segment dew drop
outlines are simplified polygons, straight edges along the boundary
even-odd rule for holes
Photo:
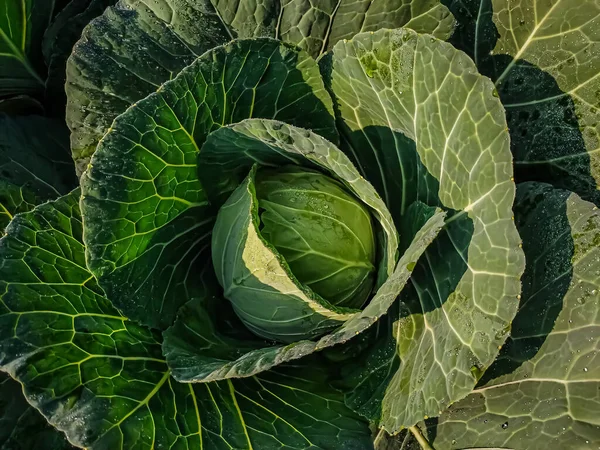
[[[508,427],[508,422],[506,422],[502,424],[501,427],[503,429],[507,429]]]

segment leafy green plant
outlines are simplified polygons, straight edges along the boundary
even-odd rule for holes
[[[12,51],[1,54],[17,78],[0,69],[0,178],[0,226],[7,231],[0,241],[0,369],[0,448],[176,449],[382,449],[435,448],[588,449],[600,446],[600,294],[599,134],[600,6],[597,1],[535,0],[523,6],[497,0],[352,2],[160,0],[72,0],[65,4],[10,0],[0,23],[1,43]],[[48,69],[35,66],[44,54]]]

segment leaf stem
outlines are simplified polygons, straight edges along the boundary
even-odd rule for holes
[[[435,450],[423,435],[417,426],[413,426],[408,428],[411,433],[413,434],[423,450]]]
[[[379,444],[380,440],[384,438],[383,437],[385,434],[385,430],[382,428],[380,428],[379,431],[376,436],[373,443],[376,450]]]

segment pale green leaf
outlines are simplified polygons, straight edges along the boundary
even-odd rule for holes
[[[600,41],[597,36],[600,25],[600,3],[596,0],[524,0],[511,3],[504,0],[449,0],[445,1],[458,19],[459,27],[453,42],[472,56],[482,72],[494,80],[507,113],[518,181],[543,181],[575,192],[585,198],[600,205]]]
[[[600,259],[600,214],[594,205],[582,200],[575,194],[540,183],[519,184],[515,210],[515,216],[528,264],[523,279],[523,294],[518,312],[512,326],[511,335],[497,360],[485,374],[479,386],[465,399],[456,403],[434,423],[429,424],[429,434],[434,437],[433,444],[437,448],[487,447],[492,446],[536,450],[559,449],[593,449],[600,441]]]
[[[343,147],[366,177],[381,193],[400,229],[409,205],[418,200],[431,206],[438,205],[450,213],[444,230],[420,260],[411,277],[411,290],[404,293],[395,332],[400,365],[390,382],[383,400],[382,424],[391,432],[413,425],[424,417],[437,415],[451,403],[467,395],[478,381],[478,372],[492,363],[506,337],[508,327],[516,311],[524,260],[511,210],[515,189],[512,177],[512,161],[504,111],[490,80],[478,74],[473,62],[463,53],[435,38],[404,29],[360,34],[335,46],[331,60],[324,68],[328,86],[334,95]]]
[[[299,46],[316,58],[332,48],[338,41],[351,38],[358,33],[374,31],[385,28],[393,29],[403,27],[407,27],[421,33],[429,33],[441,39],[447,39],[452,33],[454,26],[454,18],[447,8],[438,0],[405,0],[391,1],[387,0],[374,2],[369,0],[350,1],[346,0],[320,0],[312,2],[301,0],[285,0],[280,7],[280,16],[278,20],[275,37]]]
[[[285,260],[260,233],[255,183],[256,165],[219,210],[212,236],[211,249],[213,265],[220,284],[224,290],[224,297],[231,301],[235,312],[249,330],[264,339],[288,343],[315,338],[333,330],[358,314],[358,310],[346,308],[337,308],[297,281]]]

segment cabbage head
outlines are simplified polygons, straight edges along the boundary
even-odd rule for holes
[[[0,120],[0,268],[0,369],[9,374],[0,378],[0,448],[119,450],[338,450],[517,448],[540,450],[596,448],[600,442],[600,332],[600,166],[598,162],[600,102],[600,7],[597,0],[531,0],[525,6],[499,0],[290,1],[212,0],[74,0],[45,6],[9,0],[0,21],[0,65]],[[14,106],[56,117],[16,116]]]

